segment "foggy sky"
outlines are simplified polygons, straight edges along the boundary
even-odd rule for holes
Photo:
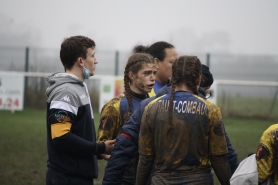
[[[265,54],[278,55],[278,1],[274,0],[251,0],[243,1],[237,0],[229,1],[211,0],[207,1],[203,0],[192,1],[186,0],[135,0],[131,1],[125,0],[98,0],[61,0],[57,1],[53,0],[26,0],[22,1],[10,0],[0,0],[0,46],[35,46],[49,48],[59,48],[61,43],[64,38],[74,35],[85,35],[95,40],[99,50],[130,50],[134,45],[139,44],[149,45],[156,41],[164,40],[172,43],[178,50],[184,53],[201,52],[207,52],[241,54]]]

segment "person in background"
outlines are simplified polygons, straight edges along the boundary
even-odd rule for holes
[[[211,94],[210,90],[211,86],[212,85],[214,81],[213,76],[210,71],[208,66],[207,66],[203,64],[202,65],[202,80],[200,86],[198,90],[199,94],[200,95],[204,98],[209,98]]]
[[[134,53],[148,53],[153,56],[154,59],[157,65],[157,72],[155,77],[156,77],[154,88],[154,92],[157,93],[162,87],[166,85],[169,79],[172,75],[172,64],[174,60],[178,58],[178,55],[173,45],[168,43],[164,41],[158,41],[160,42],[156,42],[149,46],[138,45],[134,47],[133,52]]]
[[[149,97],[149,94],[153,88],[155,81],[156,69],[156,65],[154,60],[152,56],[146,53],[135,53],[129,58],[127,63],[125,67],[124,76],[124,84],[125,92],[119,95],[104,105],[101,111],[100,125],[98,130],[98,134],[97,138],[98,142],[102,142],[111,139],[115,139],[117,135],[121,133],[121,129],[141,101]],[[136,173],[135,169],[136,159],[136,154],[124,170],[126,172],[121,179],[121,184],[135,184],[135,177]],[[110,156],[108,155],[102,155],[103,159],[108,160]]]
[[[200,86],[198,90],[198,94],[199,96],[205,98],[203,99],[207,99],[209,98],[211,94],[210,89],[214,81],[213,75],[211,73],[209,69],[210,68],[203,64],[202,65],[202,80]],[[232,174],[234,173],[237,168],[239,164],[237,158],[237,154],[233,147],[227,134],[224,127],[225,135],[225,137],[229,153],[226,154],[226,157],[229,162],[231,173]]]
[[[256,154],[256,158],[257,168],[258,172],[259,184],[264,184],[269,178],[273,178],[274,185],[278,185],[278,123],[272,125],[264,131],[261,137],[259,146],[258,147]]]
[[[246,158],[241,161],[238,167],[233,175],[230,180],[230,185],[252,185],[256,184],[261,185],[278,185],[278,123],[276,123],[267,128],[263,133],[261,137],[259,145],[257,149],[256,153],[251,153]]]
[[[213,176],[211,172],[212,167],[221,184],[229,184],[229,180],[231,176],[229,164],[225,156],[228,151],[224,133],[224,127],[220,110],[216,105],[202,98],[198,97],[198,88],[201,82],[202,68],[199,59],[195,56],[182,56],[173,63],[171,83],[172,87],[171,92],[152,101],[145,109],[142,119],[139,137],[139,160],[136,181],[136,185],[145,185],[153,167],[151,184],[163,184],[167,185],[178,184],[213,184]]]
[[[96,141],[93,112],[87,87],[84,80],[94,75],[95,66],[98,62],[95,57],[95,42],[89,38],[84,36],[73,36],[65,39],[61,45],[60,54],[60,58],[66,73],[55,73],[46,78],[49,85],[46,90],[47,100],[47,115],[46,119],[47,125],[47,146],[48,154],[46,180],[46,185],[93,185],[93,179],[98,177],[97,155],[105,153],[109,155],[116,140],[110,140],[100,143],[96,143]]]

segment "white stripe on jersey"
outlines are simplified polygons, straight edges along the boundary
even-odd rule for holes
[[[62,101],[52,101],[50,107],[50,109],[56,108],[57,109],[62,109],[70,112],[76,115],[77,115],[78,109],[78,108]]]
[[[90,97],[87,86],[85,82],[83,82],[84,85],[86,90],[87,96],[88,97],[90,106],[92,119],[94,119],[93,109],[92,109]]]

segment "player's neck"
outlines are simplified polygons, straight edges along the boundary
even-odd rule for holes
[[[175,87],[175,91],[182,91],[193,92],[192,89],[183,84]]]

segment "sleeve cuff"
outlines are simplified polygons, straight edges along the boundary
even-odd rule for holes
[[[102,143],[98,143],[96,144],[97,154],[101,154],[105,153],[105,148],[106,150],[105,144],[103,141]]]

